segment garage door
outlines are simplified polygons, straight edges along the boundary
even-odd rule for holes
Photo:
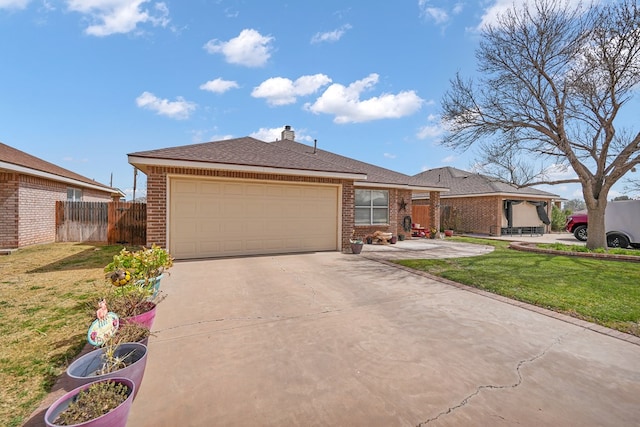
[[[171,178],[169,200],[169,249],[177,259],[332,250],[338,250],[338,218],[339,202],[337,186],[270,183],[253,181]]]

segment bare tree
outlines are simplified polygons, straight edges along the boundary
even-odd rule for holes
[[[496,25],[489,25],[482,30],[480,45],[476,53],[480,76],[478,82],[463,79],[458,73],[442,100],[442,117],[449,131],[442,142],[447,146],[464,150],[477,143],[481,145],[485,157],[478,162],[505,181],[521,186],[578,182],[581,186],[589,217],[588,248],[605,247],[604,215],[609,189],[640,161],[640,132],[616,128],[619,112],[631,99],[640,82],[640,10],[636,0],[597,3],[585,8],[556,0],[533,0],[521,7],[514,6],[499,17]],[[573,170],[577,178],[553,179],[549,167],[562,167]]]

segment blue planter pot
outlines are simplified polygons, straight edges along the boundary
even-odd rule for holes
[[[153,293],[152,297],[155,297],[159,291],[160,287],[161,280],[164,276],[164,274],[160,274],[159,276],[152,278],[148,279],[145,284],[145,280],[140,280],[136,282],[137,285],[142,286],[146,286],[152,289]]]

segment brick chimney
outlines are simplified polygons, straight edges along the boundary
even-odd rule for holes
[[[288,140],[295,141],[295,132],[292,130],[290,125],[286,125],[281,135],[282,140]]]

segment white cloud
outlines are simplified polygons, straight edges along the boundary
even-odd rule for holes
[[[423,15],[428,17],[432,20],[437,24],[441,24],[449,20],[449,16],[445,9],[440,8],[428,7],[423,10]]]
[[[249,136],[263,141],[270,142],[276,141],[281,139],[284,126],[272,128],[261,128],[257,131],[250,134]],[[306,129],[295,129],[295,140],[299,142],[305,141],[309,142],[313,142],[313,138],[306,134]]]
[[[398,118],[410,115],[420,109],[424,101],[413,91],[403,91],[396,94],[384,94],[364,100],[360,99],[361,94],[366,90],[373,88],[380,77],[374,73],[361,80],[356,81],[347,87],[335,83],[328,87],[322,95],[313,104],[307,103],[304,108],[316,114],[322,113],[335,115],[334,123],[353,123],[392,118]]]
[[[488,25],[494,25],[498,24],[498,16],[504,14],[509,9],[517,8],[518,9],[524,7],[527,1],[514,2],[513,0],[494,0],[485,10],[477,29],[481,29]],[[565,0],[570,7],[583,7],[587,5],[582,0]],[[528,2],[530,11],[533,15],[535,12],[535,8],[533,2]],[[563,6],[565,2],[561,2]]]
[[[226,42],[215,39],[210,40],[204,45],[204,49],[211,54],[219,53],[223,54],[227,62],[250,67],[259,67],[265,65],[271,55],[273,37],[261,35],[258,31],[251,29],[244,29],[237,37],[233,38]]]
[[[328,32],[321,33],[319,32],[314,35],[311,40],[311,43],[331,42],[335,42],[341,39],[346,32],[348,30],[352,28],[350,24],[346,24],[338,29]]]
[[[385,158],[394,159],[397,157],[395,154],[389,153],[384,153],[383,155]]]
[[[67,5],[69,10],[81,13],[89,16],[93,24],[89,25],[85,30],[87,34],[101,37],[115,34],[128,33],[137,29],[137,25],[141,23],[149,23],[155,26],[166,27],[170,21],[169,17],[169,11],[165,3],[161,2],[153,3],[153,12],[148,9],[142,8],[143,4],[148,3],[150,0],[67,0]]]
[[[199,86],[200,89],[220,94],[234,88],[239,88],[239,85],[234,81],[225,80],[218,78],[207,82]]]
[[[196,108],[196,104],[187,101],[178,96],[176,101],[170,101],[166,99],[161,99],[149,92],[144,92],[135,100],[138,107],[154,111],[158,114],[179,120],[183,119],[187,119]]]
[[[457,159],[458,158],[454,155],[449,155],[442,159],[442,163],[447,164],[454,163]]]
[[[0,0],[0,9],[25,9],[30,2],[32,0]]]
[[[265,98],[268,104],[273,106],[286,105],[291,104],[296,102],[298,96],[304,96],[312,94],[316,92],[322,87],[332,82],[328,76],[321,74],[316,74],[303,76],[294,81],[281,77],[269,78],[253,89],[251,96],[258,98]]]
[[[278,127],[276,128],[261,128],[257,131],[250,134],[249,136],[263,141],[271,142],[280,139],[283,127]]]
[[[435,124],[430,124],[420,127],[416,135],[417,139],[436,138],[442,135],[445,131],[444,127],[440,121],[440,117],[432,114],[427,117],[428,122],[433,123],[435,122]]]

